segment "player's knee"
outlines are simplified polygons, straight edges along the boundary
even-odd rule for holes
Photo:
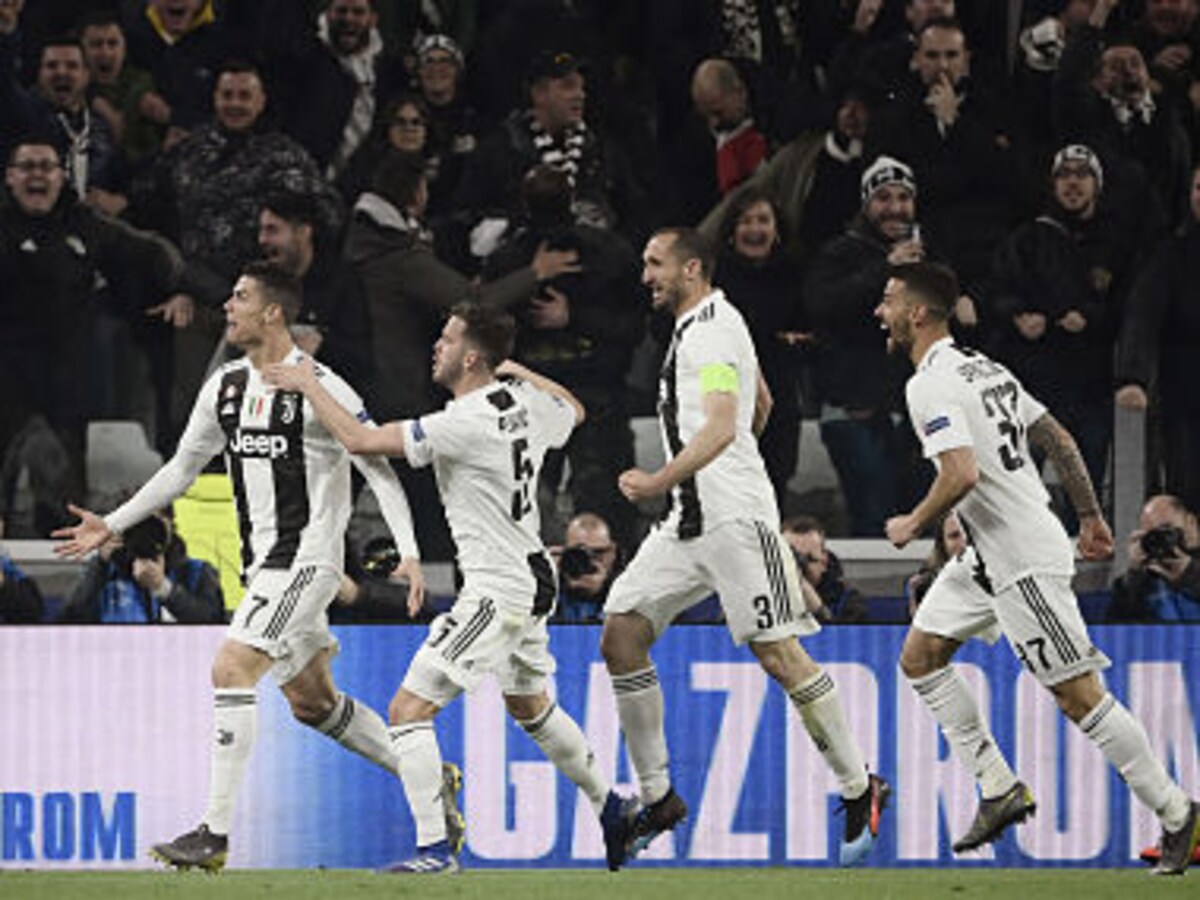
[[[795,640],[785,640],[766,643],[751,643],[751,649],[758,660],[763,671],[773,680],[787,690],[804,681],[806,677],[816,671],[816,666]],[[805,662],[811,663],[806,667]]]
[[[289,703],[294,718],[300,722],[311,727],[316,727],[326,721],[333,712],[337,697],[320,695],[314,695],[288,697]]]
[[[529,723],[539,718],[550,704],[549,696],[543,693],[539,695],[505,695],[504,700],[509,715],[519,724]]]
[[[1093,672],[1056,685],[1051,689],[1059,707],[1070,720],[1077,723],[1083,719],[1104,700],[1106,691],[1098,678]]]
[[[601,636],[600,651],[610,671],[618,674],[636,670],[649,664],[648,653],[653,637],[649,624],[637,617],[621,614],[607,617]]]
[[[389,724],[395,726],[409,723],[429,720],[433,718],[437,711],[437,706],[406,690],[401,688],[392,699],[388,707]]]
[[[956,644],[931,635],[910,631],[904,643],[899,660],[900,669],[909,680],[926,676],[948,665],[953,655]]]

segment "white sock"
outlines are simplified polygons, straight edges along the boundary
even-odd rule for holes
[[[397,767],[415,824],[418,848],[424,848],[446,839],[445,811],[441,797],[442,775],[442,760],[433,721],[418,721],[390,727],[388,731],[395,751]]]
[[[584,792],[598,817],[603,809],[609,790],[609,785],[599,770],[594,755],[577,723],[555,703],[551,703],[547,710],[535,720],[519,723],[557,768]]]
[[[1016,784],[1016,776],[1001,753],[975,699],[953,666],[948,666],[923,676],[910,680],[910,684],[931,712],[960,761],[970,769],[979,785],[982,798],[989,799],[1001,796]]]
[[[317,725],[316,729],[348,749],[362,756],[393,774],[397,772],[396,755],[385,724],[382,719],[373,709],[343,693],[339,692],[334,708],[326,720]]]
[[[663,697],[655,666],[635,672],[612,676],[612,682],[620,723],[631,761],[637,774],[642,802],[648,806],[665,796],[670,787],[669,760],[664,728],[664,708]]]
[[[839,781],[843,798],[850,799],[860,797],[868,786],[868,773],[860,752],[849,732],[833,681],[823,669],[792,688],[788,693],[812,739]]]
[[[1174,832],[1183,827],[1190,812],[1190,800],[1180,787],[1172,781],[1164,767],[1154,755],[1142,725],[1112,694],[1106,694],[1102,701],[1078,723],[1079,727],[1099,748],[1107,760],[1116,768],[1137,798],[1157,815],[1167,831]]]
[[[214,740],[210,761],[210,780],[208,806],[202,820],[213,834],[226,835],[230,832],[235,797],[240,786],[256,736],[257,716],[256,693],[254,688],[217,688],[214,699]]]

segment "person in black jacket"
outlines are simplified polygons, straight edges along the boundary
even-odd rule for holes
[[[100,305],[96,285],[101,275],[108,284],[106,297],[116,305],[115,313],[147,323],[150,312],[181,328],[190,317],[191,298],[177,293],[184,279],[184,264],[177,250],[160,237],[136,230],[81,205],[64,185],[66,176],[52,139],[35,136],[21,139],[9,157],[6,170],[7,193],[0,200],[0,381],[0,456],[8,455],[4,469],[6,504],[20,466],[11,463],[20,452],[14,438],[28,431],[31,420],[40,417],[50,426],[39,430],[70,459],[66,479],[50,486],[36,499],[35,530],[42,535],[65,521],[65,498],[76,494],[81,468],[84,425],[97,408],[107,376],[98,362],[100,350],[95,327]],[[170,330],[158,322],[158,343],[169,346]],[[158,386],[160,392],[170,388],[165,378]],[[34,464],[46,460],[46,453],[39,452]]]
[[[1158,495],[1150,498],[1143,507],[1137,527],[1128,540],[1129,568],[1113,584],[1111,601],[1106,611],[1106,622],[1200,622],[1200,526],[1195,513],[1187,508],[1179,498],[1171,495]]]
[[[805,323],[799,288],[799,267],[787,256],[777,207],[763,189],[750,188],[737,195],[722,224],[720,249],[714,281],[743,314],[756,348],[761,370],[774,401],[770,417],[757,441],[782,514],[784,509],[787,484],[797,468],[799,453],[800,417],[800,354],[813,343],[811,330]]]
[[[1094,485],[1102,485],[1113,424],[1111,393],[1113,354],[1121,304],[1136,258],[1138,236],[1122,233],[1101,199],[1105,174],[1098,156],[1085,145],[1066,145],[1055,155],[1051,171],[1052,193],[1045,213],[1018,228],[1000,245],[994,258],[993,325],[990,355],[1010,368],[1077,440]]]
[[[527,305],[517,311],[519,321],[515,358],[569,388],[587,408],[587,419],[576,429],[562,452],[549,453],[543,468],[543,486],[556,486],[561,477],[563,459],[570,461],[569,491],[576,512],[595,512],[608,522],[619,544],[632,545],[636,510],[617,491],[617,476],[633,465],[633,441],[625,399],[625,379],[634,349],[642,335],[642,313],[638,297],[638,263],[632,247],[617,233],[575,222],[572,213],[573,194],[568,176],[553,167],[539,164],[526,175],[522,189],[526,220],[489,259],[485,274],[493,280],[529,266],[541,246],[577,254],[579,270],[540,281]]]
[[[167,623],[200,624],[224,622],[224,603],[219,574],[210,563],[188,557],[185,542],[174,532],[171,511],[167,508],[127,529],[120,542],[107,545],[87,561],[82,577],[73,590],[59,621],[116,624],[150,624]]]

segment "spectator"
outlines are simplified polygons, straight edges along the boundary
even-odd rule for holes
[[[935,524],[932,550],[917,572],[910,576],[904,585],[908,616],[911,621],[924,597],[938,575],[948,562],[964,553],[968,546],[966,535],[956,514],[951,510]]]
[[[429,622],[433,617],[434,611],[430,609],[428,596],[424,607],[413,616],[408,611],[409,586],[399,581],[393,581],[388,577],[401,560],[394,541],[384,534],[368,540],[360,551],[346,536],[345,569],[338,592],[329,608],[330,623],[405,622]]]
[[[1200,31],[1197,27],[1198,0],[1146,0],[1143,16],[1133,25],[1132,38],[1147,63],[1151,76],[1162,88],[1162,98],[1176,105],[1189,122],[1193,117],[1192,89],[1200,69]]]
[[[1190,214],[1185,225],[1161,243],[1136,279],[1128,301],[1118,343],[1115,401],[1125,408],[1147,409],[1149,393],[1156,393],[1160,406],[1161,442],[1166,491],[1178,495],[1190,509],[1200,509],[1200,393],[1195,388],[1195,348],[1200,346],[1200,304],[1195,303],[1195,287],[1200,281],[1200,164],[1193,169],[1190,194]]]
[[[22,134],[35,133],[49,135],[65,167],[69,184],[78,197],[111,214],[118,214],[124,209],[125,200],[118,192],[123,174],[123,162],[117,141],[104,117],[93,114],[87,101],[89,78],[82,47],[75,36],[52,37],[42,46],[35,88],[27,89],[17,84],[13,59],[15,51],[15,6],[5,3],[0,9],[0,151],[7,154]]]
[[[1200,531],[1196,514],[1174,495],[1157,495],[1150,498],[1142,509],[1137,528],[1131,533],[1128,546],[1129,569],[1113,583],[1112,599],[1106,614],[1108,622],[1200,622]]]
[[[480,125],[475,111],[468,101],[463,88],[465,60],[462,51],[452,38],[439,34],[429,34],[419,40],[416,47],[417,66],[416,77],[419,92],[425,103],[427,112],[427,151],[431,160],[436,161],[437,177],[430,196],[430,214],[435,217],[447,214],[466,167],[477,146]]]
[[[402,94],[388,103],[377,121],[372,135],[362,144],[348,163],[337,183],[339,191],[352,203],[370,187],[371,177],[383,158],[389,151],[402,153],[421,158],[425,164],[426,183],[438,176],[438,167],[428,154],[428,111],[422,101],[414,95]]]
[[[0,544],[0,624],[28,624],[40,622],[44,611],[44,602],[37,584],[24,573],[13,561],[3,546]],[[4,534],[4,521],[0,518],[0,539]]]
[[[378,30],[377,0],[333,0],[317,19],[316,29],[301,36],[293,50],[277,60],[278,104],[282,129],[307,149],[327,179],[336,180],[357,150],[363,145],[386,102],[403,86],[406,75],[401,57],[387,52]]]
[[[747,87],[734,64],[724,59],[706,59],[697,66],[691,84],[692,101],[696,112],[705,123],[714,143],[714,178],[718,195],[723,196],[758,170],[768,156],[767,140],[757,127],[751,114]]]
[[[882,534],[885,519],[898,506],[895,463],[898,453],[898,433],[891,416],[898,380],[890,370],[885,338],[872,317],[887,280],[889,267],[920,260],[926,257],[926,246],[915,232],[917,183],[910,168],[896,159],[881,156],[866,169],[861,180],[861,210],[844,234],[832,240],[817,253],[807,270],[802,293],[807,314],[815,336],[816,386],[822,401],[821,436],[837,473],[849,514],[851,536],[875,537]]]
[[[1015,146],[1017,138],[1002,108],[988,93],[986,86],[970,79],[971,56],[961,24],[951,19],[930,19],[919,32],[912,60],[913,74],[904,93],[872,121],[869,158],[881,152],[906,162],[913,170],[922,193],[922,228],[967,284],[976,283],[988,275],[993,248],[1013,224],[1020,184]]]
[[[154,623],[211,624],[224,622],[224,601],[218,573],[209,563],[188,557],[185,543],[175,532],[169,507],[127,529],[118,541],[111,542],[85,563],[83,575],[72,591],[59,621],[113,624],[149,624]]]
[[[125,24],[131,62],[149,72],[171,110],[170,129],[166,138],[167,147],[173,146],[210,118],[213,111],[213,97],[222,64],[235,53],[235,45],[231,33],[218,18],[213,0],[146,0],[135,11],[132,4],[127,4],[127,11],[132,10]]]
[[[620,544],[632,544],[637,512],[617,491],[617,476],[633,465],[633,440],[625,397],[625,382],[634,348],[642,338],[643,313],[638,294],[638,265],[634,251],[620,234],[575,222],[572,213],[572,189],[565,173],[541,164],[529,172],[522,185],[526,220],[490,258],[484,274],[494,278],[528,268],[542,246],[577,255],[580,270],[540,282],[529,303],[519,310],[515,358],[566,387],[583,403],[588,413],[561,451],[549,450],[542,467],[542,494],[553,497],[562,478],[564,461],[569,461],[569,491],[575,512],[592,511],[607,520]]]
[[[370,346],[371,331],[363,285],[358,273],[327,244],[329,237],[321,232],[319,209],[310,194],[280,193],[267,198],[259,215],[258,244],[265,258],[300,281],[303,287],[301,308],[291,328],[293,339],[299,348],[337,371],[365,397],[373,396],[373,376]]]
[[[994,266],[994,322],[991,356],[1011,368],[1030,392],[1039,397],[1077,441],[1094,485],[1103,486],[1113,426],[1111,398],[1112,362],[1121,305],[1134,266],[1139,235],[1121,233],[1102,200],[1105,173],[1095,152],[1083,145],[1067,145],[1055,155],[1051,172],[1052,192],[1046,213],[1017,229],[997,250]]]
[[[470,216],[472,253],[486,258],[507,223],[519,215],[522,178],[529,169],[541,162],[565,173],[571,180],[575,198],[572,212],[577,222],[606,229],[631,216],[632,182],[613,146],[585,123],[586,80],[582,61],[568,52],[540,52],[529,68],[528,84],[529,108],[511,112],[497,131],[483,139],[465,173],[455,204]]]
[[[763,432],[758,436],[759,448],[781,512],[785,509],[787,486],[798,464],[801,412],[799,354],[813,343],[811,330],[805,322],[799,289],[799,267],[783,252],[784,240],[776,207],[762,190],[750,189],[738,193],[722,226],[719,256],[714,280],[743,315],[755,345],[760,368],[774,402]]]
[[[568,523],[563,546],[550,551],[557,564],[560,589],[556,608],[551,618],[551,623],[592,624],[602,621],[604,604],[613,581],[623,567],[625,559],[621,546],[614,540],[606,520],[593,513],[580,513]]]
[[[1069,33],[1056,78],[1054,105],[1059,138],[1062,142],[1083,143],[1097,150],[1110,181],[1133,218],[1147,231],[1161,227],[1151,220],[1164,209],[1172,223],[1179,220],[1180,201],[1192,150],[1177,109],[1170,103],[1157,101],[1153,93],[1151,77],[1140,49],[1127,39],[1104,39],[1103,30],[1118,0],[1097,0],[1089,20]],[[1145,194],[1152,194],[1154,203],[1147,209]]]
[[[134,166],[159,151],[172,110],[158,91],[150,74],[128,62],[124,32],[115,13],[102,11],[89,14],[80,22],[80,36],[91,85],[91,110],[106,120],[128,163]]]
[[[177,294],[185,268],[178,251],[159,237],[134,230],[79,203],[71,191],[63,189],[67,178],[52,138],[27,137],[17,144],[6,163],[6,196],[0,206],[0,328],[0,380],[5,386],[0,403],[0,456],[5,456],[4,478],[16,480],[22,458],[33,462],[41,474],[31,473],[37,490],[34,530],[40,537],[64,520],[66,497],[79,495],[85,423],[114,391],[113,376],[102,367],[95,322],[103,312],[95,291],[98,278],[108,282],[107,298],[117,305],[104,314],[148,322],[148,314],[179,327],[190,318],[191,298]],[[40,449],[30,456],[20,445],[31,438]],[[3,484],[5,503],[11,502],[12,481]]]
[[[862,87],[850,87],[839,97],[832,128],[804,132],[772,155],[760,169],[743,184],[742,190],[763,190],[779,210],[781,232],[785,237],[784,250],[796,260],[806,258],[843,230],[860,206],[860,181],[865,164],[863,143],[871,116],[871,98]],[[699,228],[709,235],[716,236],[731,203],[738,197],[736,190],[708,214]]]
[[[808,516],[797,516],[785,520],[782,526],[783,536],[791,548],[804,580],[815,592],[819,605],[809,610],[823,624],[855,624],[864,622],[868,619],[867,603],[858,590],[845,583],[842,565],[836,554],[826,548],[824,526],[815,518]],[[806,603],[814,603],[813,593],[805,591]]]

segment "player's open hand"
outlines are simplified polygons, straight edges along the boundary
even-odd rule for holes
[[[97,549],[112,537],[113,533],[100,516],[91,511],[68,503],[68,510],[81,520],[78,524],[57,529],[52,533],[52,537],[65,540],[54,548],[56,554],[67,559],[78,559]]]
[[[304,357],[298,364],[277,363],[268,365],[263,369],[263,377],[267,383],[284,390],[291,391],[306,392],[316,384],[315,366],[311,357]]]
[[[420,561],[412,557],[406,557],[398,564],[389,575],[389,580],[393,581],[406,582],[409,586],[409,590],[407,602],[407,610],[410,617],[415,618],[420,612],[423,607],[425,598],[425,584],[423,572]]]
[[[648,473],[640,469],[635,468],[624,471],[619,477],[618,482],[619,491],[631,502],[637,503],[643,500],[658,496],[665,492],[665,488],[661,484],[657,474]]]
[[[1090,560],[1099,560],[1111,558],[1114,551],[1114,539],[1111,531],[1103,516],[1093,515],[1081,519],[1078,546],[1079,551],[1083,558]]]

